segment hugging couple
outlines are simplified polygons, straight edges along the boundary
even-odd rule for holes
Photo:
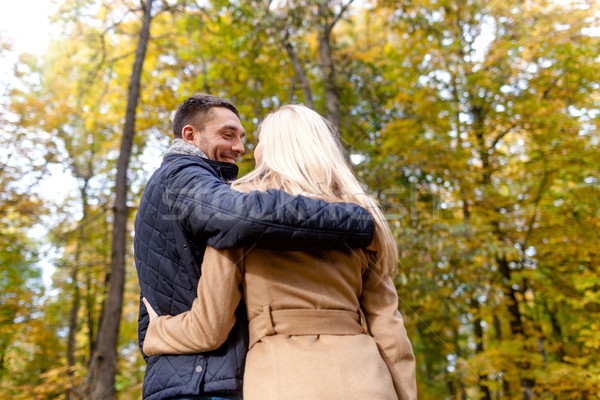
[[[398,307],[398,298],[391,276],[397,269],[398,253],[394,237],[378,205],[368,196],[346,160],[336,129],[318,113],[300,105],[285,105],[266,116],[257,129],[258,143],[254,149],[255,169],[238,180],[235,162],[244,151],[244,131],[237,108],[229,100],[201,93],[186,99],[178,108],[173,119],[174,141],[144,190],[135,222],[134,254],[140,287],[139,344],[147,364],[143,387],[143,399],[243,399],[247,400],[416,399],[415,359]]]

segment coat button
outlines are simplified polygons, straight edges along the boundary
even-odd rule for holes
[[[187,249],[187,245],[184,244],[183,247],[185,249]]]
[[[202,370],[203,369],[202,366],[198,365],[197,367],[196,365],[195,371],[198,373],[200,373]]]

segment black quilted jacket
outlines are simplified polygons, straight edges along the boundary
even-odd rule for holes
[[[219,248],[247,247],[256,246],[264,248],[284,250],[320,250],[367,246],[372,238],[373,221],[365,210],[352,204],[340,203],[331,204],[298,196],[291,196],[281,191],[241,193],[232,190],[222,182],[234,179],[238,172],[235,165],[184,155],[170,155],[165,158],[161,166],[149,180],[142,196],[135,223],[134,254],[142,298],[146,297],[160,315],[175,315],[190,309],[194,299],[206,244]],[[143,398],[150,400],[223,391],[241,392],[243,372],[248,339],[246,314],[242,301],[237,313],[237,322],[227,341],[216,351],[192,355],[168,355],[149,357],[142,353],[148,363],[143,386]],[[148,325],[148,315],[140,300],[138,340],[141,350]]]

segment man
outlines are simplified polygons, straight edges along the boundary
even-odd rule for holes
[[[173,119],[174,142],[166,152],[162,165],[149,180],[142,197],[135,223],[135,259],[142,296],[146,298],[159,314],[175,315],[190,309],[195,297],[206,244],[219,248],[248,247],[253,246],[282,250],[321,250],[366,247],[371,241],[373,222],[367,211],[355,205],[342,203],[331,204],[318,200],[295,196],[279,191],[240,193],[232,190],[225,182],[235,179],[238,171],[235,161],[244,151],[243,139],[245,132],[240,122],[237,108],[230,102],[215,96],[200,94],[189,98],[180,105]],[[143,387],[143,397],[148,400],[171,399],[241,399],[243,368],[248,345],[246,312],[242,303],[236,312],[237,322],[228,339],[218,350],[202,354],[182,355],[145,356],[147,367]],[[140,301],[139,328],[139,345],[142,350],[149,319],[145,308]]]

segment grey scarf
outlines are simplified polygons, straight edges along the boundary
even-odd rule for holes
[[[172,142],[171,146],[168,148],[163,157],[164,158],[170,155],[177,154],[181,154],[200,157],[203,158],[208,158],[203,151],[198,148],[197,147],[186,142],[180,138],[175,138]]]

